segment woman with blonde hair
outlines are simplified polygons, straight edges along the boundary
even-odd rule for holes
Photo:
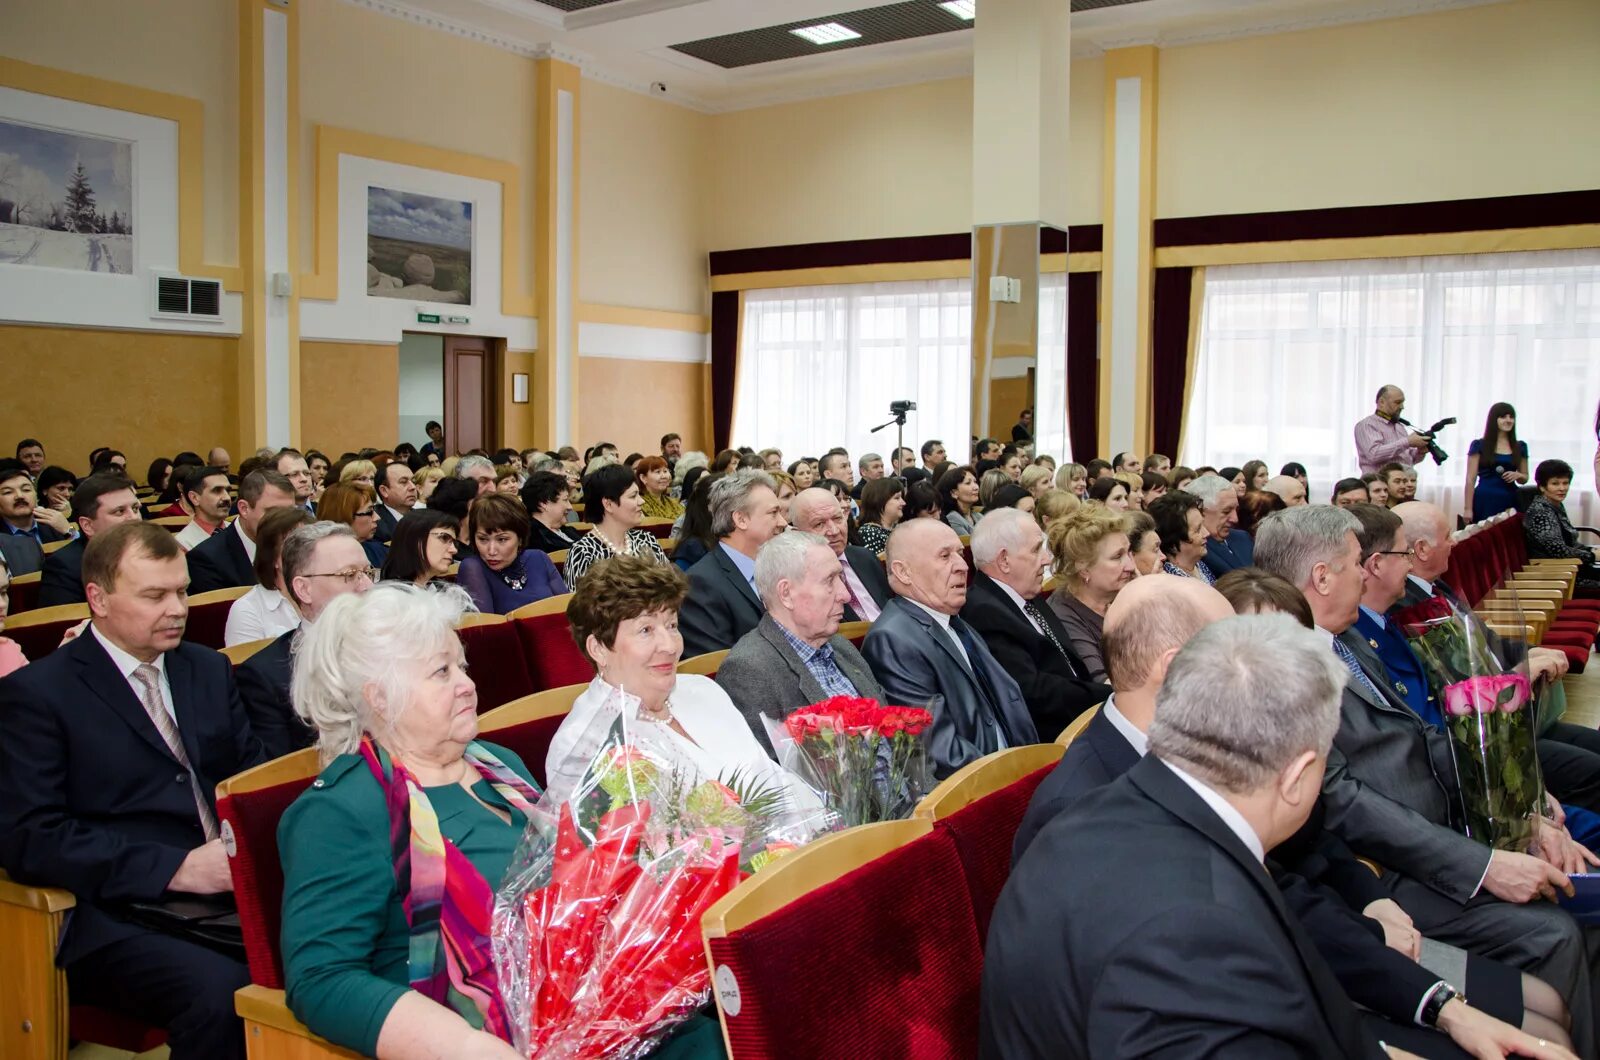
[[[1001,467],[995,467],[984,471],[980,479],[979,503],[983,509],[987,510],[993,506],[996,492],[1005,486],[1014,484],[1008,472]]]
[[[413,477],[418,490],[418,505],[424,507],[440,481],[445,478],[445,474],[441,468],[436,466],[428,466],[417,471]]]
[[[1078,509],[1081,503],[1077,497],[1068,490],[1057,488],[1052,488],[1043,492],[1037,499],[1034,510],[1034,516],[1041,528],[1047,533],[1053,523]]]
[[[1143,478],[1142,473],[1126,472],[1116,472],[1113,477],[1119,482],[1123,484],[1127,492],[1128,510],[1132,511],[1143,510],[1144,504]]]
[[[1120,589],[1137,575],[1125,516],[1100,505],[1085,505],[1051,525],[1047,538],[1057,576],[1066,584],[1051,595],[1049,605],[1067,630],[1073,648],[1086,665],[1092,680],[1106,682],[1107,675],[1100,648],[1105,613]]]
[[[1082,502],[1087,492],[1087,468],[1083,465],[1075,463],[1061,464],[1055,475],[1055,482],[1056,488],[1070,492]]]
[[[377,471],[376,466],[372,460],[358,458],[345,463],[340,472],[338,482],[345,483],[358,482],[375,489],[375,484]]]
[[[1048,468],[1035,464],[1023,469],[1018,484],[1037,500],[1041,496],[1048,490],[1052,488],[1053,480],[1053,474]]]

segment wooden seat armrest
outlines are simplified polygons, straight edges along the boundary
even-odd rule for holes
[[[31,886],[19,883],[0,872],[0,903],[31,909],[47,913],[57,913],[72,909],[75,905],[75,899],[71,892],[57,888]]]
[[[287,1009],[285,991],[252,984],[237,991],[235,995],[235,1011],[245,1023],[247,1050],[250,1060],[322,1060],[330,1058],[359,1058],[360,1054],[328,1042],[313,1033]]]
[[[1532,626],[1525,625],[1519,626],[1508,623],[1491,622],[1485,623],[1490,630],[1504,637],[1506,636],[1522,638],[1532,640],[1534,636],[1534,631]]]

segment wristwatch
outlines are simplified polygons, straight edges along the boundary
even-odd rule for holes
[[[1441,981],[1429,992],[1423,1003],[1419,1020],[1421,1024],[1431,1028],[1435,1028],[1442,1010],[1448,1002],[1459,998],[1465,1003],[1466,997],[1448,983]]]

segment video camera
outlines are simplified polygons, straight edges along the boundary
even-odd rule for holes
[[[1454,417],[1444,418],[1434,424],[1427,430],[1416,430],[1413,424],[1401,417],[1396,417],[1395,422],[1410,428],[1428,440],[1427,451],[1437,465],[1441,465],[1449,458],[1447,453],[1439,446],[1435,440],[1436,434],[1445,427],[1456,424],[1458,420]]]

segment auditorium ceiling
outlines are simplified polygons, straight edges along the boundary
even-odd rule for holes
[[[711,113],[905,84],[971,75],[973,22],[986,0],[905,0],[874,4],[864,0],[346,0],[366,8],[531,55],[557,57],[582,66],[586,75]],[[1114,48],[1151,44],[1166,47],[1397,17],[1506,0],[1072,0],[1072,54],[1088,58]]]

